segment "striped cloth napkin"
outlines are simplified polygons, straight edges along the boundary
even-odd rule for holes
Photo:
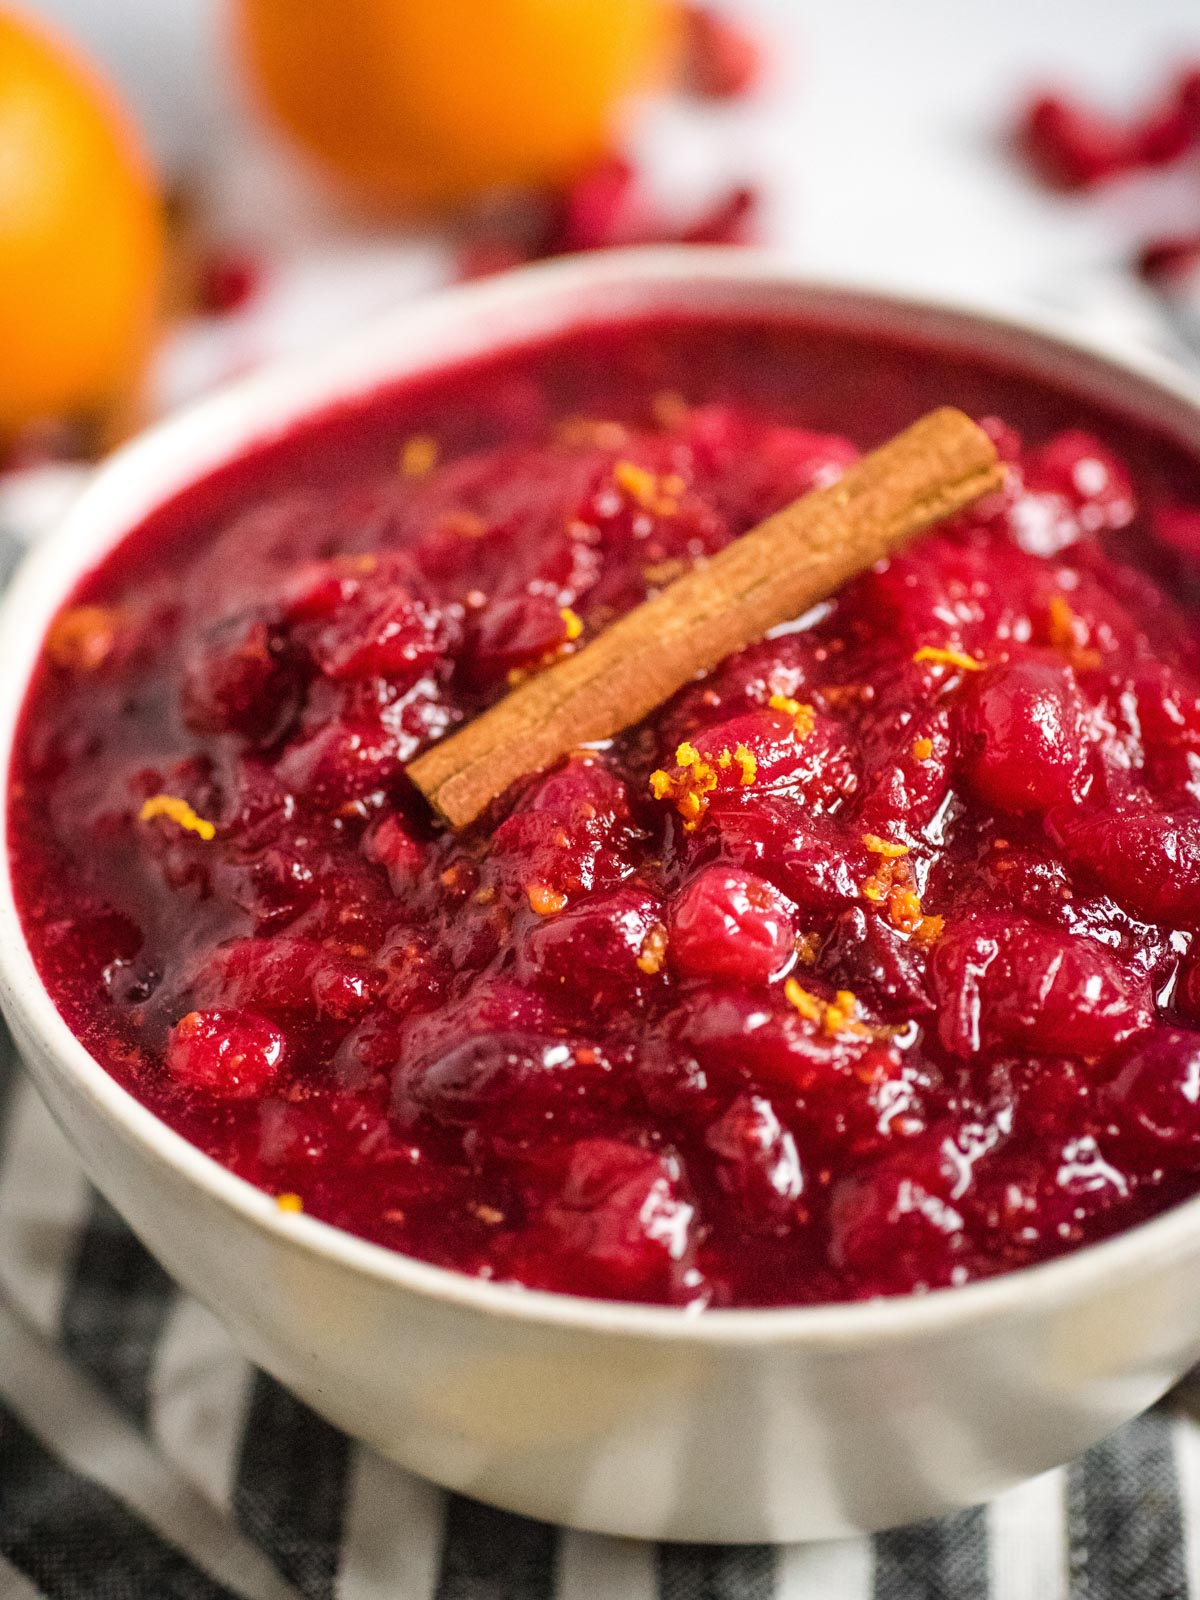
[[[1200,1372],[1168,1400],[1074,1463],[975,1509],[943,1520],[823,1546],[722,1548],[634,1543],[553,1528],[435,1489],[339,1433],[242,1358],[216,1319],[178,1288],[89,1184],[0,1031],[0,1600],[610,1600],[1186,1600],[1200,1600]],[[0,583],[11,569],[23,537],[56,514],[75,482],[62,472],[0,495]]]

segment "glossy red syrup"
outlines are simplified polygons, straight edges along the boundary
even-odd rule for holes
[[[882,338],[763,323],[664,321],[593,330],[404,387],[314,421],[174,500],[83,582],[52,630],[24,715],[9,802],[18,901],[39,969],[69,1025],[125,1087],[215,1159],[308,1212],[383,1244],[468,1273],[575,1293],[683,1304],[795,1304],[918,1291],[1033,1263],[1125,1227],[1196,1191],[1200,1165],[1200,655],[1194,558],[1200,551],[1200,468],[1176,446],[1014,373]],[[688,689],[629,735],[525,783],[460,838],[439,829],[404,775],[412,755],[652,591],[931,406],[951,401],[985,417],[1011,467],[1007,489]]]

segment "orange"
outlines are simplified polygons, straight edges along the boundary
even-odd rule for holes
[[[147,343],[155,310],[162,256],[162,226],[153,178],[134,132],[110,91],[70,47],[36,23],[0,4],[0,435],[33,420],[100,407],[126,388]]]
[[[614,116],[622,97],[654,80],[669,51],[676,9],[666,0],[234,0],[243,55],[269,112],[314,158],[365,196],[394,205],[423,207],[449,202],[492,187],[549,184],[567,178],[610,146]]]

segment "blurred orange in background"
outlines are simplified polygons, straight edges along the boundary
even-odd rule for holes
[[[564,182],[611,146],[622,99],[658,80],[668,69],[678,17],[669,0],[233,0],[242,53],[257,91],[276,120],[324,167],[373,201],[403,208],[434,208],[496,187],[541,186]]]
[[[163,229],[155,182],[137,135],[107,87],[69,45],[9,7],[0,7],[0,438],[38,419],[97,410],[127,391],[149,344],[156,313],[163,253]]]

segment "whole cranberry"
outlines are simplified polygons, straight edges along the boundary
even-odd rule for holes
[[[640,986],[657,978],[655,931],[661,939],[661,906],[643,890],[624,888],[607,895],[594,895],[541,918],[531,931],[521,956],[521,966],[569,1010],[572,1006],[588,1017],[594,1004],[628,1003]]]
[[[1102,1089],[1101,1105],[1112,1114],[1125,1137],[1153,1158],[1177,1150],[1192,1160],[1200,1155],[1200,1033],[1174,1028],[1157,1028],[1131,1050],[1115,1077]]]
[[[684,975],[727,979],[752,985],[767,983],[782,973],[795,957],[795,930],[790,902],[767,880],[732,867],[712,866],[694,876],[673,903],[669,915],[669,955],[672,966]]]
[[[219,1099],[246,1099],[258,1097],[275,1081],[285,1056],[285,1035],[275,1024],[246,1010],[224,1011],[215,1009],[189,1012],[174,1025],[168,1040],[165,1056],[167,1072],[177,1083]]]
[[[804,1192],[804,1175],[793,1135],[782,1127],[771,1103],[761,1096],[743,1094],[706,1130],[705,1143],[716,1159],[716,1174],[720,1186],[729,1197],[742,1225],[756,1231],[774,1231],[804,1220],[798,1204]]]
[[[963,776],[973,792],[987,804],[1008,812],[1042,812],[1077,799],[1086,764],[1085,707],[1070,666],[1037,655],[992,667],[973,685],[963,706]]]

